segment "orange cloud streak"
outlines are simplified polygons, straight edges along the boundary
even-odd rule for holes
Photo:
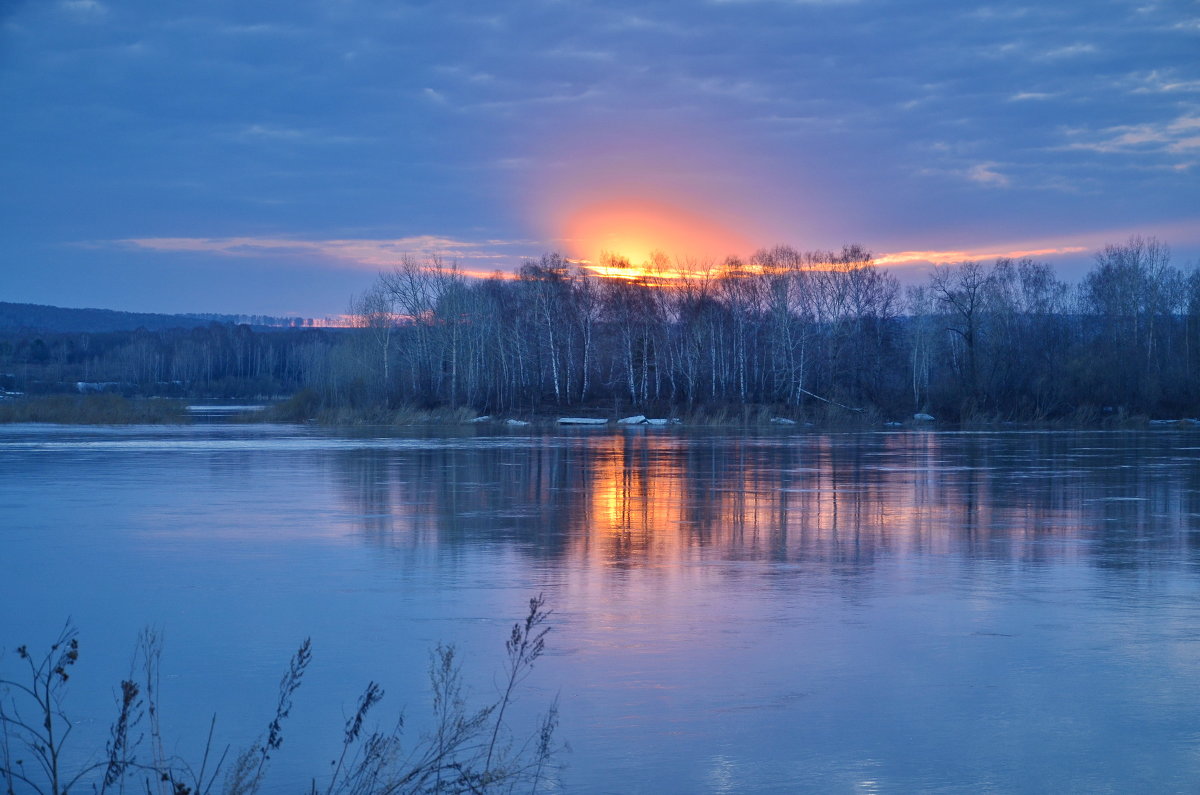
[[[714,271],[730,256],[745,257],[756,248],[747,238],[702,215],[669,204],[640,200],[613,200],[589,204],[566,218],[559,240],[573,261],[597,276],[628,280],[673,281]],[[433,235],[394,239],[367,239],[301,240],[249,237],[209,238],[134,238],[109,242],[142,250],[177,253],[205,253],[229,257],[314,257],[356,268],[385,269],[396,266],[405,253],[426,257],[438,255],[454,262],[463,259],[476,263],[495,262],[497,269],[453,267],[457,273],[474,278],[515,278],[509,267],[525,257],[502,250],[533,245],[526,241],[460,241]],[[1075,245],[1002,251],[988,250],[908,250],[877,255],[872,262],[881,266],[962,263],[1006,258],[1039,257],[1081,253],[1090,247]]]
[[[475,242],[426,235],[393,239],[359,239],[297,240],[282,238],[244,237],[210,238],[135,238],[112,241],[117,245],[152,251],[176,253],[204,253],[232,257],[314,257],[353,267],[383,269],[396,266],[405,254],[424,256],[438,255],[453,260],[496,261],[497,265],[507,265],[520,256],[499,250],[508,247],[531,245],[526,241],[491,240]],[[458,269],[460,274],[482,278],[493,275],[493,271]]]
[[[944,264],[989,260],[1003,258],[1013,258],[1034,257],[1077,253],[1089,250],[1082,246],[1069,246],[1065,247],[1013,251],[1000,253],[985,253],[955,250],[906,251],[879,255],[874,258],[876,265],[893,265],[923,263]]]

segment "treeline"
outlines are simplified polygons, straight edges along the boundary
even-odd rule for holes
[[[353,303],[356,328],[258,332],[245,326],[214,325],[185,331],[0,338],[0,369],[13,384],[109,381],[145,391],[174,387],[189,395],[231,396],[280,395],[306,390],[309,406],[382,414],[403,406],[465,408],[481,413],[524,414],[587,409],[601,414],[717,412],[753,405],[796,416],[871,416],[901,418],[922,411],[947,419],[1092,419],[1108,412],[1176,417],[1196,413],[1200,387],[1200,274],[1173,266],[1168,248],[1156,240],[1136,237],[1098,252],[1093,270],[1077,285],[1068,285],[1044,262],[1011,259],[937,267],[923,284],[904,288],[861,247],[849,246],[838,252],[803,252],[781,246],[711,267],[672,264],[662,255],[644,267],[612,259],[603,278],[554,254],[526,263],[514,278],[469,279],[448,262],[405,258]]]
[[[46,305],[0,302],[0,329],[29,333],[133,331],[142,328],[149,330],[166,330],[204,326],[214,322],[220,324],[247,324],[252,326],[301,328],[326,325],[321,319],[256,315],[184,314],[141,313],[89,308],[66,308]]]
[[[229,398],[265,398],[289,395],[307,385],[306,373],[315,369],[314,360],[325,361],[341,342],[335,330],[303,329],[257,330],[245,324],[211,323],[205,326],[151,331],[143,328],[130,332],[34,334],[0,331],[0,389],[30,393],[85,392],[101,391],[132,395]]]
[[[786,246],[762,250],[746,261],[731,259],[708,269],[659,257],[642,268],[610,260],[601,279],[553,254],[523,266],[515,279],[468,280],[441,262],[406,259],[357,301],[353,313],[362,327],[356,337],[366,388],[375,402],[467,406],[480,411],[519,412],[590,406],[615,412],[712,410],[758,404],[797,415],[864,413],[897,418],[924,411],[949,419],[1091,419],[1107,412],[1175,416],[1196,412],[1200,388],[1200,274],[1173,266],[1168,248],[1155,239],[1137,237],[1099,251],[1093,268],[1077,286],[1061,281],[1049,264],[1025,258],[936,267],[924,284],[905,288],[863,248],[850,245],[837,252],[801,252]]]

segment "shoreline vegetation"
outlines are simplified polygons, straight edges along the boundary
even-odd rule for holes
[[[1064,428],[1132,428],[1150,425],[1161,426],[1200,427],[1200,419],[1186,417],[1163,419],[1120,411],[1102,411],[1089,406],[1064,417],[1014,420],[999,416],[971,416],[947,423],[929,415],[891,419],[874,410],[853,413],[834,409],[797,413],[784,406],[745,405],[728,407],[683,409],[664,407],[650,418],[643,414],[629,414],[610,408],[586,407],[580,417],[602,421],[592,426],[611,430],[667,427],[716,428],[842,429],[853,428],[926,428],[950,426],[960,428],[1011,427]],[[265,410],[238,415],[234,421],[246,423],[316,424],[323,426],[374,426],[385,427],[444,426],[498,427],[547,429],[587,425],[563,414],[486,415],[467,409],[401,407],[392,409],[376,407],[365,410],[322,408],[317,395],[303,393],[270,405]]]
[[[17,672],[0,670],[0,784],[6,794],[21,791],[60,795],[89,788],[98,794],[134,791],[164,795],[253,795],[270,782],[270,762],[296,719],[290,719],[294,701],[314,654],[307,638],[293,656],[279,684],[276,710],[265,731],[240,751],[213,739],[219,718],[213,714],[206,744],[191,760],[166,752],[179,746],[163,736],[159,706],[161,635],[152,629],[143,630],[136,645],[130,678],[119,683],[114,717],[104,748],[81,755],[69,740],[73,724],[67,711],[68,684],[81,657],[78,630],[69,622],[42,655],[22,644],[0,661]],[[433,724],[414,734],[402,710],[381,729],[375,720],[386,691],[376,681],[369,681],[344,723],[342,746],[331,750],[326,772],[311,771],[311,795],[382,795],[531,792],[557,790],[560,747],[554,735],[558,724],[557,697],[527,732],[516,732],[505,713],[544,651],[551,613],[541,594],[529,600],[527,615],[511,627],[498,676],[496,697],[476,707],[463,682],[461,662],[454,646],[440,643],[430,652],[429,685],[434,711]]]
[[[146,398],[253,400],[262,395],[287,396],[252,419],[344,425],[459,424],[484,416],[544,424],[560,417],[619,419],[634,415],[705,425],[813,424],[817,428],[921,424],[925,415],[948,427],[1000,423],[1099,426],[1181,419],[1200,415],[1200,267],[1172,265],[1169,248],[1154,238],[1134,237],[1098,251],[1093,269],[1077,284],[1062,282],[1048,264],[1028,258],[936,266],[923,284],[904,286],[859,245],[832,252],[803,252],[783,246],[715,263],[676,262],[659,253],[641,265],[608,256],[599,271],[553,254],[525,263],[517,273],[468,278],[451,262],[405,256],[352,303],[344,328],[267,328],[215,323],[204,327],[105,333],[1,331],[0,422],[171,422],[182,418]],[[108,403],[60,396],[67,392],[125,397]]]
[[[17,396],[0,401],[0,423],[40,423],[82,425],[187,424],[190,420],[185,403],[179,400],[150,398],[132,399],[115,394],[88,395],[53,394],[55,395]]]
[[[652,428],[776,428],[781,430],[926,429],[951,427],[961,429],[1006,428],[1133,428],[1149,426],[1200,428],[1200,419],[1187,417],[1165,419],[1117,411],[1103,412],[1090,408],[1062,417],[1015,421],[998,416],[973,416],[946,422],[928,415],[892,421],[874,410],[852,413],[835,411],[795,414],[780,406],[747,406],[675,411],[667,408],[657,416],[635,415],[622,416],[593,407],[573,417],[560,414],[484,415],[467,408],[324,408],[315,395],[304,392],[245,412],[228,411],[223,421],[234,424],[287,424],[344,427],[410,428],[421,427],[497,428],[547,430],[585,426],[613,430]],[[196,422],[187,400],[172,398],[131,398],[112,395],[43,395],[10,397],[0,401],[0,424],[28,423],[70,425],[187,425]]]

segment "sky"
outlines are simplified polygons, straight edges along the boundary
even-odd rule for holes
[[[403,255],[442,255],[470,273],[509,272],[549,251],[595,261],[603,251],[637,257],[654,248],[700,261],[784,243],[806,251],[861,243],[904,280],[922,279],[930,264],[1030,254],[1077,280],[1099,247],[1140,233],[1166,242],[1180,268],[1200,263],[1200,0],[1081,0],[1033,4],[870,0],[549,0],[408,2],[365,0],[166,3],[148,0],[0,0],[0,300],[126,310],[323,316],[337,314]]]

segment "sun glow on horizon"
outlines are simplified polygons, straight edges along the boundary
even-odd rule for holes
[[[754,249],[748,240],[711,219],[675,206],[644,200],[613,200],[586,205],[565,219],[562,238],[573,260],[597,275],[613,278],[636,279],[648,276],[660,278],[678,278],[692,271],[703,271],[731,256],[746,256]]]

